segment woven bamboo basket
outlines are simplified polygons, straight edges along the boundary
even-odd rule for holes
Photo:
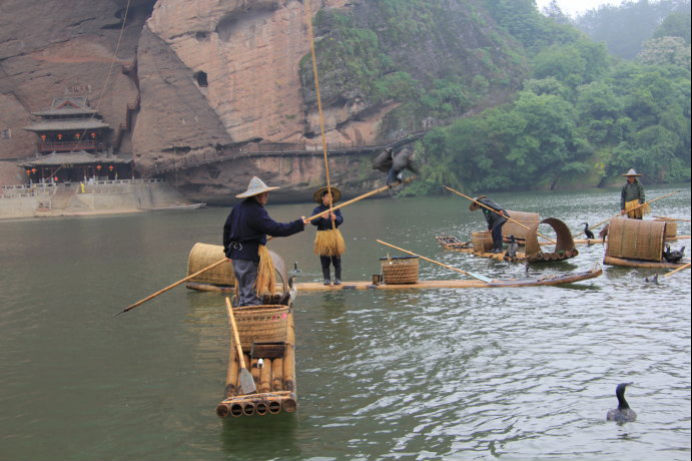
[[[400,257],[380,258],[384,284],[413,284],[418,282],[419,262],[419,258],[414,256],[409,256],[405,257]]]
[[[539,214],[537,213],[524,212],[511,210],[506,210],[507,214],[514,220],[524,225],[525,227],[509,220],[503,225],[502,230],[503,239],[509,239],[509,235],[514,235],[515,238],[521,240],[525,240],[532,227],[538,225],[540,220]]]
[[[188,259],[188,275],[192,274],[216,262],[225,257],[222,245],[214,245],[197,242],[190,251]],[[213,268],[203,273],[191,280],[192,282],[231,286],[235,285],[235,278],[233,272],[232,265],[229,261]]]
[[[471,236],[471,240],[474,252],[479,253],[485,253],[491,250],[493,246],[491,231],[484,231],[472,232]]]
[[[621,218],[615,218],[610,221],[607,243],[606,256],[625,259],[630,259],[652,261],[662,261],[663,246],[666,222]]]
[[[667,239],[675,239],[677,236],[677,221],[672,220],[660,218],[655,221],[665,222],[666,224],[664,238]]]
[[[288,319],[290,307],[283,305],[257,305],[238,307],[233,309],[241,344],[244,350],[250,351],[253,342],[286,342]]]

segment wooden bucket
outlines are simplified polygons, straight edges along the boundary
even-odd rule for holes
[[[384,284],[413,284],[418,282],[419,258],[414,256],[402,257],[380,258]]]
[[[192,248],[189,253],[187,274],[190,275],[216,262],[225,257],[222,245],[214,245],[197,242]],[[229,261],[203,273],[191,280],[191,282],[203,283],[216,285],[231,286],[235,285],[235,279],[231,262]]]
[[[502,230],[503,239],[508,240],[510,235],[514,235],[515,238],[521,240],[526,240],[528,234],[533,227],[538,225],[540,220],[539,214],[537,213],[524,212],[511,210],[505,210],[511,219],[523,224],[526,228],[509,220],[503,225]]]
[[[250,351],[251,347],[253,343],[285,342],[287,337],[287,332],[288,318],[290,307],[285,305],[258,305],[254,306],[246,306],[233,308],[233,311],[237,326],[241,344],[244,350]]]
[[[471,237],[472,246],[474,252],[479,253],[485,253],[491,250],[493,246],[492,236],[490,231],[486,230],[487,231],[472,232]]]
[[[655,220],[666,223],[664,238],[667,239],[675,239],[677,236],[677,221],[661,218]]]
[[[606,256],[618,258],[651,261],[661,261],[664,247],[665,222],[622,218],[615,218],[610,221],[608,233]]]

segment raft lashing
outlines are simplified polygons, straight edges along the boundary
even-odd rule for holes
[[[675,263],[666,261],[663,255],[666,240],[672,239],[676,236],[667,228],[672,222],[664,220],[644,220],[624,218],[614,218],[610,220],[608,234],[606,250],[604,258],[604,264],[629,267],[648,268],[675,268],[683,265],[686,261]],[[673,227],[677,234],[677,226]]]
[[[229,363],[226,376],[225,397],[216,407],[216,414],[222,418],[274,414],[284,412],[291,413],[297,410],[297,399],[295,377],[295,334],[292,310],[287,306],[277,305],[275,306],[253,306],[234,308],[234,316],[237,316],[239,334],[245,361],[256,385],[257,392],[252,394],[241,394],[239,380],[240,368],[234,340],[232,334],[229,352]],[[273,324],[271,329],[264,325],[265,321]]]

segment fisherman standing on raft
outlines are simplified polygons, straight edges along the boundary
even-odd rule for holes
[[[634,169],[630,169],[627,173],[623,174],[627,179],[627,183],[623,186],[621,193],[621,216],[626,214],[629,218],[638,219],[642,219],[644,214],[648,212],[648,205],[638,206],[645,203],[645,194],[642,186],[637,179],[642,174],[638,174]]]
[[[338,228],[343,222],[343,217],[340,210],[336,209],[321,217],[313,219],[311,223],[317,227],[316,237],[314,243],[314,250],[315,254],[319,255],[321,264],[324,281],[324,285],[331,285],[330,268],[330,264],[334,266],[334,285],[341,285],[341,256],[345,251],[345,243],[342,235]],[[312,216],[316,215],[330,209],[333,204],[341,199],[341,193],[337,188],[333,187],[328,188],[325,186],[318,189],[313,195],[313,200],[319,204],[313,211]]]
[[[273,286],[275,282],[275,276],[273,262],[266,246],[267,234],[275,237],[292,235],[304,230],[305,217],[288,223],[280,223],[271,219],[264,207],[268,200],[268,193],[280,187],[268,187],[262,180],[255,176],[250,181],[246,191],[235,196],[244,200],[233,208],[226,220],[223,230],[223,242],[225,254],[232,262],[237,285],[237,306],[259,305],[263,304],[261,296],[265,293],[273,294]]]
[[[487,223],[488,228],[491,232],[493,242],[493,246],[491,253],[503,253],[503,246],[502,227],[509,216],[503,208],[493,201],[489,199],[484,195],[482,195],[475,198],[473,202],[469,205],[469,210],[474,211],[481,208]],[[485,207],[488,207],[498,212],[498,214],[486,208]],[[484,207],[480,207],[479,203],[486,206]]]

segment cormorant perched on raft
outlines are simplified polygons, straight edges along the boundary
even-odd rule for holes
[[[626,386],[633,384],[631,383],[621,383],[616,388],[616,396],[618,400],[618,408],[609,410],[607,414],[607,421],[615,421],[621,423],[628,422],[632,422],[636,420],[636,414],[629,406],[624,396]]]
[[[594,239],[595,237],[594,233],[589,229],[589,226],[587,222],[585,222],[583,223],[584,227],[584,232],[585,234],[587,239]]]
[[[515,236],[512,233],[509,237],[509,242],[508,247],[506,252],[506,256],[513,260],[516,258],[516,255],[518,247]]]
[[[390,185],[399,182],[403,179],[403,170],[407,169],[417,175],[419,171],[413,162],[413,155],[414,151],[411,146],[405,146],[396,153],[392,147],[386,149],[375,157],[373,161],[373,168],[383,172],[387,173],[386,185]]]
[[[668,262],[672,263],[676,263],[680,261],[684,256],[684,252],[685,248],[684,246],[679,250],[675,250],[671,251],[670,246],[666,244],[663,254],[664,259]]]

